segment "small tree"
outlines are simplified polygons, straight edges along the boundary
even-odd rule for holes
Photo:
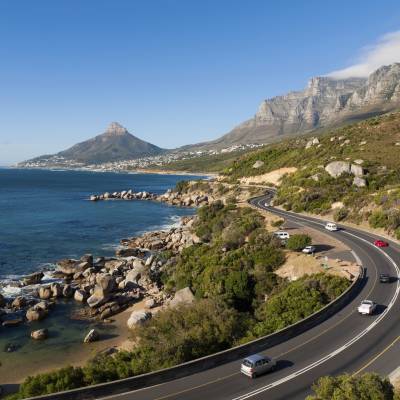
[[[311,387],[316,394],[307,397],[306,400],[330,400],[334,399],[349,400],[357,400],[361,399],[368,400],[394,400],[398,398],[395,394],[393,386],[387,378],[383,378],[376,374],[371,373],[367,373],[360,376],[353,376],[346,374],[335,377],[327,376],[321,378]]]
[[[291,250],[295,251],[299,251],[303,249],[307,246],[311,245],[312,241],[311,237],[309,235],[303,234],[296,234],[291,236],[290,237],[287,241],[286,246],[286,247]]]

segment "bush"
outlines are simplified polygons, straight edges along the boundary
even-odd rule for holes
[[[279,228],[279,227],[283,225],[285,221],[283,219],[279,219],[277,220],[272,222],[271,225],[271,226]]]
[[[393,400],[397,398],[394,392],[394,388],[387,378],[381,378],[379,375],[371,373],[367,373],[360,376],[352,376],[347,374],[341,375],[335,377],[327,376],[320,378],[312,387],[315,394],[307,397],[306,400],[330,400],[334,399],[347,400]]]
[[[299,251],[303,249],[307,246],[311,245],[312,241],[311,237],[305,234],[297,234],[290,236],[288,240],[287,239],[286,247],[291,250],[295,251]]]
[[[189,182],[184,180],[177,182],[174,190],[179,193],[186,193],[189,187]]]
[[[343,206],[335,211],[333,215],[334,221],[339,222],[344,220],[348,217],[349,213],[349,210]]]
[[[385,228],[388,222],[387,215],[381,210],[375,210],[377,211],[373,211],[373,212],[369,218],[369,223],[371,227],[376,228]]]
[[[294,323],[312,314],[320,309],[338,295],[348,288],[349,282],[344,278],[328,275],[322,273],[317,275],[306,276],[296,281],[289,283],[283,290],[272,296],[256,310],[255,315],[259,322],[255,324],[252,330],[248,333],[248,337],[253,338],[267,335]]]

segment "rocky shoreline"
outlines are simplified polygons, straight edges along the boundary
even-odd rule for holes
[[[161,231],[148,232],[140,236],[121,240],[121,247],[117,249],[115,257],[101,257],[95,258],[89,254],[85,254],[79,259],[64,259],[57,262],[55,270],[51,274],[56,281],[43,285],[44,272],[40,271],[23,277],[18,284],[22,288],[32,288],[28,295],[21,295],[14,298],[7,298],[0,294],[0,323],[2,328],[6,329],[26,323],[41,321],[49,315],[59,300],[75,301],[84,305],[83,317],[92,321],[111,322],[109,318],[123,311],[141,300],[145,300],[145,310],[136,311],[127,319],[129,329],[151,317],[151,309],[177,304],[182,301],[190,302],[194,299],[188,288],[172,297],[161,290],[161,274],[171,261],[158,256],[160,251],[169,250],[172,257],[188,246],[199,242],[199,238],[190,231],[195,217],[182,217],[180,226]],[[45,340],[48,335],[47,329],[38,329],[31,331],[30,336],[33,340]],[[92,329],[84,337],[83,342],[87,343],[101,339],[97,331]],[[10,344],[9,348],[4,350],[10,352],[15,351],[16,347]]]
[[[107,192],[100,194],[92,194],[89,198],[90,201],[122,200],[126,201],[139,200],[146,200],[157,201],[177,206],[196,207],[209,204],[210,200],[208,195],[202,194],[183,194],[170,189],[165,193],[160,195],[144,191],[140,192],[135,192],[131,189],[112,193]]]

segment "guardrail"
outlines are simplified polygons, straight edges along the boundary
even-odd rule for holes
[[[131,391],[158,384],[164,383],[196,373],[234,361],[254,353],[260,352],[294,337],[323,322],[341,309],[352,300],[356,296],[364,281],[364,270],[360,265],[360,271],[358,276],[346,290],[337,298],[318,311],[306,318],[298,322],[269,335],[265,336],[242,345],[165,369],[124,379],[57,393],[29,398],[28,400],[73,400],[94,399]]]

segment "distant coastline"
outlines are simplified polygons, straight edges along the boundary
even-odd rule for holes
[[[15,165],[13,166],[0,166],[0,169],[16,169],[27,170],[60,171],[92,172],[105,173],[113,173],[136,174],[146,174],[169,175],[178,175],[186,176],[190,175],[206,177],[210,177],[210,178],[218,176],[218,173],[204,172],[183,171],[175,170],[149,169],[139,169],[126,170],[122,169],[110,170],[99,169],[77,168],[69,168],[49,167],[45,168],[37,167],[26,167]]]

